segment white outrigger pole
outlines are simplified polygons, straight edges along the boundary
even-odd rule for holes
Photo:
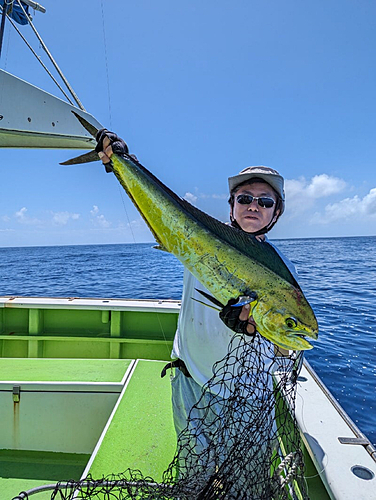
[[[7,18],[54,81],[69,102],[66,102],[20,79],[15,76],[0,69],[0,147],[15,148],[52,148],[75,149],[92,149],[96,146],[94,139],[81,125],[70,111],[79,111],[82,116],[98,130],[103,127],[92,115],[88,114],[46,46],[32,22],[22,3],[28,5],[41,12],[45,12],[45,8],[30,0],[7,0],[2,8],[1,25],[0,55],[5,22]],[[17,3],[46,53],[60,76],[76,104],[67,95],[25,39],[7,12],[7,6],[13,3]]]

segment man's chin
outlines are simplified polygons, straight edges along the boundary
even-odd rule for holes
[[[242,230],[249,233],[254,233],[258,231],[263,228],[263,225],[259,223],[259,221],[255,219],[256,220],[244,220],[238,223]]]

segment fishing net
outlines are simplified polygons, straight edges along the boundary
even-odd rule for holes
[[[204,386],[200,398],[190,412],[186,428],[178,435],[176,455],[163,475],[162,483],[144,476],[141,471],[129,469],[120,474],[94,479],[89,476],[82,481],[71,481],[55,485],[50,499],[66,500],[81,499],[119,500],[132,499],[219,499],[282,500],[290,498],[308,499],[303,473],[304,466],[299,433],[294,416],[294,407],[296,392],[296,383],[302,360],[302,354],[276,355],[272,346],[258,335],[253,338],[236,334],[231,340],[227,356],[213,366],[213,378]],[[15,498],[27,499],[30,492]]]

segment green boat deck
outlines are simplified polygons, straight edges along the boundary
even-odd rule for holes
[[[20,407],[23,401],[23,382],[72,383],[108,383],[123,384],[115,405],[100,436],[91,453],[66,453],[37,450],[0,450],[0,500],[10,500],[21,491],[64,480],[77,479],[90,472],[93,477],[101,477],[108,474],[121,472],[128,468],[139,469],[145,474],[159,481],[164,471],[173,458],[176,446],[171,404],[171,389],[169,377],[161,378],[160,373],[166,362],[145,360],[110,360],[82,359],[78,360],[42,359],[0,359],[0,380],[19,384],[21,388]],[[50,498],[51,493],[44,492],[35,495],[36,500],[42,500]],[[30,422],[30,432],[34,423]]]
[[[118,407],[100,445],[99,449],[89,470],[93,477],[99,477],[103,474],[122,472],[128,467],[142,470],[143,475],[153,477],[157,482],[161,479],[163,471],[167,468],[174,455],[176,447],[176,437],[173,425],[172,409],[171,404],[171,388],[169,377],[161,378],[160,373],[165,363],[161,362],[140,360],[137,364],[128,384],[122,396]]]
[[[10,500],[21,492],[40,486],[70,479],[79,479],[90,473],[95,478],[123,472],[128,468],[141,470],[143,474],[158,481],[174,456],[176,440],[173,424],[169,375],[162,379],[159,374],[170,355],[180,305],[177,301],[155,300],[138,301],[127,299],[66,299],[2,297],[0,301],[0,419],[2,423],[0,435],[0,500]],[[329,498],[321,478],[320,469],[316,469],[307,450],[304,446],[306,474],[310,498],[324,500]],[[51,500],[51,491],[32,495],[37,500]],[[20,399],[17,403],[18,387]]]
[[[131,360],[85,359],[63,359],[11,358],[0,358],[0,380],[5,381],[38,381],[61,382],[118,382],[120,383]]]

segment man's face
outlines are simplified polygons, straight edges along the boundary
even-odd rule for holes
[[[264,208],[259,205],[257,200],[253,200],[251,204],[241,204],[237,201],[237,197],[242,194],[246,194],[256,197],[264,197],[271,198],[276,202],[276,195],[273,189],[269,184],[262,182],[256,182],[249,184],[245,184],[238,188],[234,196],[234,204],[231,215],[245,232],[254,233],[265,227],[271,222],[273,218],[278,216],[279,212],[278,210],[275,215],[275,204],[270,208]]]

